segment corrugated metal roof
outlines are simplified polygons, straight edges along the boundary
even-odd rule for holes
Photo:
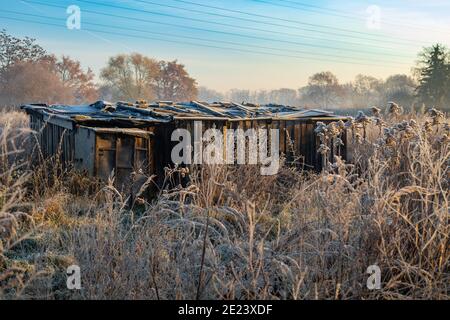
[[[115,105],[100,101],[90,105],[67,106],[63,105],[26,105],[21,108],[25,110],[34,110],[50,116],[55,116],[69,120],[73,120],[76,122],[89,119],[95,120],[116,119],[149,121],[152,122],[167,122],[172,119],[169,117],[153,113],[150,109],[139,109],[135,107],[118,104]]]
[[[112,124],[118,125],[128,123],[131,125],[143,125],[147,123],[170,122],[175,119],[221,119],[226,120],[241,119],[261,119],[265,118],[282,119],[325,118],[343,118],[326,111],[314,109],[304,109],[282,105],[269,104],[265,105],[245,104],[240,104],[232,102],[222,102],[210,103],[194,101],[189,102],[177,103],[166,101],[156,102],[148,104],[144,101],[137,101],[136,103],[120,102],[114,104],[103,101],[99,101],[90,105],[71,106],[57,105],[27,105],[22,107],[23,109],[36,111],[48,117],[54,117],[86,125],[97,123]]]

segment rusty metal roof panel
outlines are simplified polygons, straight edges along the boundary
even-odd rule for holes
[[[154,133],[145,130],[135,129],[114,128],[93,128],[81,126],[81,128],[85,128],[93,131],[97,133],[116,134],[126,134],[132,136],[147,138],[154,135]]]
[[[26,110],[32,110],[41,113],[47,117],[56,117],[80,124],[91,126],[98,124],[119,126],[131,126],[152,123],[166,123],[176,119],[193,119],[238,120],[265,119],[269,118],[280,119],[331,118],[335,119],[342,118],[330,112],[316,109],[303,109],[289,106],[272,104],[263,105],[249,104],[241,104],[230,102],[217,102],[209,104],[205,102],[194,101],[179,103],[168,101],[155,102],[150,104],[140,100],[135,103],[121,102],[114,104],[103,101],[99,101],[90,105],[71,106],[57,105],[28,105],[21,107]]]
[[[142,125],[146,123],[165,123],[173,121],[171,115],[154,114],[151,110],[141,109],[131,106],[126,106],[119,103],[115,105],[102,102],[89,105],[67,106],[63,105],[26,105],[21,108],[27,111],[34,111],[43,115],[45,119],[60,119],[90,126],[102,125],[109,126],[130,126],[130,127]]]

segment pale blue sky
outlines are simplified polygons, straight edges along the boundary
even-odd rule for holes
[[[65,0],[9,0],[0,2],[0,27],[17,36],[32,36],[49,51],[59,55],[65,54],[81,61],[84,67],[91,67],[97,74],[110,56],[120,53],[139,52],[158,59],[170,60],[178,59],[198,81],[200,85],[223,91],[233,88],[258,89],[274,89],[284,87],[297,88],[305,84],[309,76],[316,72],[328,70],[336,73],[342,82],[352,80],[356,74],[363,73],[382,78],[395,73],[410,73],[418,52],[423,46],[438,42],[450,45],[450,0],[341,1],[279,0],[132,0],[125,1]],[[69,30],[65,27],[67,18],[66,7],[77,4],[81,10],[81,30]],[[381,15],[380,29],[367,28],[368,7],[376,5]]]

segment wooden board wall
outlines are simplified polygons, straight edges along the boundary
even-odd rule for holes
[[[163,185],[166,168],[174,168],[171,158],[172,149],[178,143],[170,141],[173,131],[178,128],[187,129],[191,134],[192,146],[194,142],[194,119],[182,119],[169,123],[153,124],[146,129],[153,133],[153,137],[148,139],[120,134],[107,133],[97,134],[93,164],[82,164],[86,166],[93,165],[93,175],[106,179],[114,168],[118,180],[125,181],[133,171],[141,167],[147,175],[157,175],[157,185]],[[317,152],[320,142],[314,131],[316,125],[316,121],[309,119],[286,120],[282,119],[255,119],[247,120],[202,119],[202,134],[207,130],[214,127],[222,131],[225,137],[227,131],[233,129],[278,129],[280,136],[280,152],[285,158],[288,163],[302,169],[311,169],[320,171],[323,165],[321,156]],[[36,136],[44,158],[59,154],[63,163],[69,163],[75,160],[74,155],[77,139],[76,130],[71,130],[44,121],[40,115],[31,113],[31,128],[37,132]],[[332,162],[335,155],[340,155],[343,159],[347,159],[347,136],[345,132],[342,137],[345,145],[337,149],[331,147],[334,141],[330,142],[330,148],[333,152],[329,155]],[[326,123],[326,119],[319,120]],[[268,134],[269,140],[270,147],[270,134]]]

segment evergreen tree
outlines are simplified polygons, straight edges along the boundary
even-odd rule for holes
[[[421,61],[420,59],[418,69],[419,81],[419,85],[416,90],[417,98],[418,96],[420,102],[427,104],[429,106],[438,106],[443,107],[450,103],[449,90],[450,80],[449,53],[447,48],[439,44],[437,44],[431,47],[427,48],[426,47],[420,55]]]

